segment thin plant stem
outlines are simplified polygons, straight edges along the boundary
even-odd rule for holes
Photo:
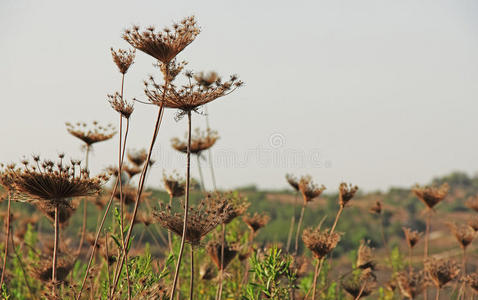
[[[168,228],[168,242],[170,253],[174,252],[173,251],[173,246],[172,244],[173,240],[172,233]],[[174,196],[170,195],[169,204],[168,208],[167,209],[169,214],[171,212],[171,208],[173,197]]]
[[[305,213],[306,203],[305,201],[301,209],[300,217],[298,222],[296,234],[295,238],[295,242],[294,255],[297,255],[299,247],[299,238],[301,227]]]
[[[200,180],[201,190],[204,191],[205,191],[204,177],[203,174],[200,161],[200,155],[198,154],[197,153],[196,158],[197,158],[198,170],[200,176]]]
[[[6,225],[6,231],[5,246],[5,250],[4,255],[3,264],[0,282],[0,290],[3,286],[4,278],[5,277],[8,252],[9,243],[10,227],[11,211],[10,213],[11,207],[11,199],[10,194],[9,192],[7,196],[8,200],[7,212]]]
[[[220,276],[219,281],[220,279],[218,293],[216,299],[217,300],[221,299],[222,295],[223,285],[224,262],[224,254],[225,240],[226,228],[226,224],[223,223],[222,225],[222,229],[221,248],[221,253],[220,272]]]
[[[315,269],[314,278],[312,294],[312,298],[313,300],[315,299],[316,291],[317,280],[319,275],[320,274],[323,263],[324,258],[317,260],[317,263]]]
[[[78,246],[77,252],[77,256],[80,254],[83,246],[86,232],[87,222],[87,200],[85,197],[82,201],[83,207],[83,212],[82,227],[80,239],[80,242]],[[86,146],[85,163],[85,167],[87,171],[89,167],[89,155],[91,147],[91,146],[87,144]]]
[[[174,299],[175,291],[176,287],[182,258],[184,247],[187,228],[187,220],[189,208],[189,201],[190,179],[190,158],[191,152],[190,154],[191,142],[191,111],[188,111],[188,137],[187,154],[186,177],[186,188],[185,195],[184,214],[183,229],[180,248],[174,277],[170,299]]]
[[[122,179],[118,176],[115,183],[112,193],[109,200],[105,211],[103,216],[99,227],[96,234],[95,241],[92,247],[91,246],[92,251],[88,262],[86,270],[80,289],[76,298],[76,300],[79,300],[80,298],[88,277],[93,258],[95,254],[99,238],[109,211],[111,207],[112,202],[118,186],[118,181]]]
[[[57,261],[58,248],[59,238],[59,230],[60,232],[59,223],[59,208],[57,203],[54,210],[55,214],[54,231],[54,245],[52,261],[52,295],[55,299],[56,296],[57,274],[56,275]]]
[[[165,81],[164,90],[162,95],[162,99],[161,104],[159,108],[154,131],[147,158],[140,176],[139,181],[136,198],[136,202],[134,207],[132,216],[129,228],[127,233],[125,242],[126,248],[128,247],[134,225],[135,220],[139,206],[140,200],[143,190],[147,172],[151,158],[152,151],[158,135],[164,111],[164,100],[166,95],[166,91],[169,84],[168,76],[169,72],[169,65],[166,65],[165,75],[164,77]],[[114,292],[117,286],[125,258],[128,254],[128,249],[124,249],[126,250],[121,252],[121,263],[119,271],[115,276],[115,278],[112,291]]]
[[[111,288],[111,280],[110,275],[109,260],[108,262],[109,256],[108,239],[108,232],[106,232],[105,235],[105,242],[106,260],[107,278],[107,286],[108,294],[107,292],[108,299],[110,299],[109,292]]]
[[[161,245],[158,240],[153,233],[151,229],[147,226],[145,226],[145,229],[151,236],[158,248],[161,248]]]
[[[191,300],[193,299],[194,283],[194,274],[195,276],[194,267],[194,247],[195,246],[191,245],[190,257],[191,274],[190,283],[190,294],[189,299]]]
[[[360,298],[362,295],[365,289],[367,283],[367,279],[366,281],[365,279],[361,286],[359,293],[355,298],[354,300],[356,300],[360,299]]]
[[[431,228],[431,223],[430,225],[431,219],[431,212],[429,211],[427,212],[426,223],[426,231],[425,236],[424,255],[424,259],[428,258],[429,240],[429,236]]]
[[[213,161],[212,152],[210,148],[207,150],[208,154],[208,162],[210,167],[211,177],[213,185],[214,191],[216,191],[216,181],[214,169],[213,165]],[[207,104],[205,105],[204,105],[206,117],[206,121],[207,129],[210,130],[209,117]]]
[[[463,268],[463,276],[466,276],[466,247],[463,247],[463,256],[462,260]]]
[[[380,232],[383,244],[384,247],[388,257],[391,259],[391,255],[390,250],[388,246],[388,243],[386,238],[385,233],[383,222],[383,216],[381,213],[379,220]]]
[[[438,287],[437,286],[436,297],[436,298],[434,299],[439,300],[440,294],[440,288]]]
[[[296,191],[294,203],[293,215],[291,218],[291,222],[289,230],[288,237],[287,241],[286,248],[287,253],[289,253],[290,246],[292,238],[293,232],[295,226],[296,212],[297,206],[298,194]]]
[[[343,211],[344,208],[341,204],[340,207],[338,211],[333,225],[331,229],[330,233],[333,233],[338,223],[338,221]]]
[[[412,247],[409,247],[409,271],[411,274],[412,270],[412,251],[413,251]]]

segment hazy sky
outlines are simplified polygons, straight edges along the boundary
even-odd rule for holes
[[[209,107],[210,123],[221,137],[214,149],[218,185],[227,188],[253,183],[266,188],[285,187],[284,173],[309,174],[333,191],[341,181],[352,182],[367,190],[426,183],[434,176],[458,170],[474,174],[478,169],[478,1],[359,0],[291,1],[43,1],[0,0],[1,44],[0,88],[3,105],[0,129],[3,144],[0,150],[0,162],[18,161],[24,155],[39,153],[44,157],[55,157],[60,151],[76,158],[82,157],[79,141],[66,133],[64,122],[95,121],[117,124],[118,118],[107,102],[106,95],[120,89],[120,76],[112,62],[109,47],[130,47],[121,37],[123,30],[134,24],[161,28],[191,14],[196,16],[203,32],[178,58],[189,61],[188,70],[215,70],[226,77],[237,72],[246,86],[229,96],[213,102]],[[173,111],[167,111],[153,156],[157,161],[149,178],[149,184],[159,186],[163,169],[184,171],[185,156],[175,153],[170,146],[170,138],[186,133],[186,118],[176,123]],[[130,147],[138,149],[149,146],[157,108],[152,106],[136,104],[131,123]],[[152,66],[153,58],[137,51],[137,58],[126,78],[126,97],[144,99],[142,81],[150,74],[159,74]],[[93,173],[116,162],[117,138],[95,146],[91,162]],[[205,116],[193,114],[193,127],[205,127]],[[192,165],[193,176],[198,176],[195,159]],[[211,187],[209,174],[206,168],[206,186]]]

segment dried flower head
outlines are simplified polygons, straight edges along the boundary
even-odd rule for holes
[[[236,75],[232,75],[228,81],[224,82],[218,81],[213,85],[205,87],[198,82],[189,80],[193,75],[191,72],[186,74],[189,84],[178,87],[171,85],[165,89],[165,86],[156,82],[153,76],[150,76],[147,81],[144,82],[145,87],[144,91],[149,101],[153,104],[170,108],[179,109],[183,111],[178,117],[189,111],[196,111],[201,106],[219,98],[228,95],[244,84]]]
[[[240,194],[232,192],[221,193],[219,192],[212,193],[207,193],[205,197],[211,202],[219,202],[226,201],[231,207],[230,213],[224,223],[228,224],[233,221],[236,217],[241,216],[245,213],[250,204],[247,200],[247,198],[240,195]]]
[[[341,283],[342,288],[350,295],[355,299],[360,299],[360,298],[369,296],[372,293],[376,286],[375,282],[371,280],[370,272],[364,272],[360,276],[352,275],[354,276],[349,276],[349,278]]]
[[[270,217],[268,215],[264,214],[260,214],[256,212],[252,216],[250,215],[245,215],[243,216],[243,220],[247,225],[253,233],[255,233],[260,229],[267,225],[269,221]]]
[[[473,228],[466,224],[460,224],[458,225],[454,223],[448,223],[449,226],[456,239],[460,245],[461,248],[464,249],[472,242],[475,236],[475,231]]]
[[[154,66],[159,68],[163,75],[164,79],[168,81],[170,83],[174,81],[179,74],[184,68],[187,64],[187,62],[185,61],[178,62],[176,58],[175,58],[167,65],[164,64],[160,62],[156,63],[158,64],[153,64]]]
[[[347,203],[353,198],[358,190],[358,186],[352,186],[352,184],[341,183],[339,187],[339,203],[341,207],[346,207]]]
[[[64,205],[60,206],[58,211],[59,223],[61,227],[66,227],[68,224],[68,222],[73,215],[76,210],[76,205],[71,205],[71,204],[68,206]],[[48,202],[40,201],[36,203],[35,202],[35,207],[45,215],[51,222],[55,222],[55,212],[54,207]]]
[[[476,212],[478,212],[478,195],[474,196],[470,196],[467,200],[465,204],[467,207],[475,211]]]
[[[50,160],[39,161],[35,159],[36,165],[27,165],[18,169],[8,171],[14,179],[14,198],[21,201],[36,202],[43,202],[52,206],[61,206],[70,207],[70,198],[95,195],[100,191],[102,186],[108,179],[106,175],[102,174],[96,177],[90,178],[88,171],[83,169],[78,164],[66,165],[61,158],[57,164]]]
[[[457,277],[460,272],[460,268],[456,262],[448,259],[441,259],[429,258],[425,263],[425,269],[429,277],[434,284],[437,288],[441,288],[449,282],[453,280]]]
[[[449,186],[446,182],[439,187],[433,186],[429,186],[421,187],[417,185],[413,188],[412,187],[412,192],[426,205],[428,209],[431,209],[444,199],[448,193],[449,189]]]
[[[212,147],[216,142],[219,138],[217,131],[209,129],[205,131],[200,131],[200,129],[196,128],[194,133],[191,138],[191,144],[190,153],[200,155],[202,151],[206,150]],[[172,147],[178,151],[183,153],[187,153],[187,148],[188,144],[187,140],[182,141],[178,138],[174,138],[170,141],[172,142]]]
[[[405,238],[407,242],[409,248],[414,248],[414,247],[418,242],[420,239],[422,235],[422,233],[413,230],[409,228],[403,227],[402,228],[404,232]]]
[[[475,232],[475,233],[478,232],[478,216],[474,216],[470,218],[467,223]]]
[[[185,182],[183,178],[177,173],[172,173],[174,174],[167,175],[163,172],[163,182],[166,190],[170,196],[171,198],[184,196],[185,192]]]
[[[317,259],[321,259],[330,253],[337,245],[340,240],[341,235],[338,233],[330,233],[329,230],[323,230],[321,231],[319,227],[314,229],[308,228],[303,231],[302,238],[306,246],[314,255]]]
[[[127,173],[130,179],[136,175],[142,172],[142,169],[134,165],[133,166],[126,164],[124,164],[122,168],[123,171]]]
[[[14,179],[11,172],[15,170],[15,164],[10,164],[8,165],[7,165],[5,170],[0,170],[0,185],[8,192],[13,191],[14,189]],[[0,167],[4,168],[5,166],[2,164],[0,164]]]
[[[128,150],[127,155],[129,161],[139,168],[140,167],[142,166],[147,159],[148,155],[146,149],[143,149],[139,150]]]
[[[35,267],[31,267],[30,272],[33,277],[45,283],[52,281],[52,265],[50,260],[45,256],[44,259],[40,259],[38,263],[39,265]],[[65,255],[63,255],[58,258],[56,270],[56,278],[57,282],[61,283],[66,281],[68,275],[73,268],[75,263],[74,259]]]
[[[120,190],[118,187],[114,195],[115,199],[120,200],[121,195],[123,200],[124,204],[129,205],[136,203],[137,192],[136,188],[130,185],[125,185],[123,186],[122,187],[122,194],[120,194]],[[146,191],[141,194],[141,199],[148,198],[151,194],[151,192]]]
[[[364,269],[368,269],[375,270],[375,264],[374,257],[372,251],[372,249],[368,246],[369,242],[370,241],[365,242],[367,241],[362,240],[359,247],[357,256],[357,260],[356,262],[357,268]]]
[[[115,51],[113,48],[110,48],[114,63],[116,64],[120,72],[120,73],[125,74],[133,63],[134,63],[135,55],[135,50],[133,49],[134,50],[128,49],[130,50],[119,49]]]
[[[475,272],[470,274],[465,277],[465,281],[469,287],[473,290],[474,293],[478,294],[478,273]]]
[[[134,106],[132,102],[131,103],[126,101],[118,92],[113,93],[115,94],[109,94],[107,95],[109,103],[114,110],[121,114],[124,118],[129,119],[134,110]]]
[[[214,266],[209,262],[206,262],[200,266],[199,274],[201,279],[204,280],[210,280],[214,278],[215,276],[214,270]]]
[[[94,121],[91,127],[84,123],[80,123],[72,124],[68,122],[65,124],[69,133],[83,141],[86,145],[91,146],[92,144],[108,140],[112,138],[116,133],[115,129],[111,123],[106,126],[101,126],[98,122]]]
[[[216,72],[212,71],[208,73],[201,72],[198,74],[194,75],[194,78],[198,83],[207,88],[215,83],[219,80],[220,80],[219,76]]]
[[[304,205],[316,198],[319,197],[326,188],[323,185],[319,186],[315,184],[312,180],[311,176],[306,176],[300,177],[299,185],[299,189],[302,195],[304,201]]]
[[[195,207],[189,207],[187,226],[185,234],[185,240],[192,245],[199,245],[202,238],[217,227],[219,225],[224,223],[224,221],[228,219],[231,211],[231,205],[225,201],[218,201],[212,202],[205,198]],[[183,230],[183,223],[184,213],[171,213],[169,209],[161,209],[154,212],[154,216],[160,225],[170,230],[180,236],[182,236]]]
[[[222,268],[221,267],[221,253],[222,243],[217,240],[212,240],[206,245],[206,250],[212,260],[218,269]],[[234,258],[238,253],[238,245],[229,245],[225,242],[224,248],[223,265],[223,269],[226,269],[229,264]]]
[[[397,281],[400,291],[404,297],[406,297],[410,299],[414,299],[423,292],[428,283],[424,271],[420,270],[421,271],[400,272],[397,277]]]
[[[380,201],[376,201],[374,205],[369,209],[370,213],[379,215],[380,214],[382,213],[382,202]]]
[[[289,184],[294,190],[299,191],[299,181],[294,175],[290,174],[286,174],[286,179]]]
[[[161,31],[156,31],[154,27],[150,26],[141,32],[139,26],[134,26],[130,29],[125,30],[123,37],[131,46],[155,58],[165,64],[169,64],[176,56],[179,53],[194,40],[199,33],[200,30],[193,15],[182,20],[179,24],[174,24],[172,29],[166,28]]]

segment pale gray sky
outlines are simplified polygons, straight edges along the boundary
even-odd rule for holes
[[[4,105],[0,128],[3,145],[0,151],[0,161],[17,161],[24,155],[39,153],[48,158],[62,151],[74,157],[82,157],[79,141],[66,133],[64,122],[88,121],[117,122],[117,116],[106,101],[106,95],[119,89],[120,77],[111,59],[109,47],[130,47],[121,38],[122,30],[133,24],[163,27],[194,13],[202,29],[201,35],[178,57],[189,61],[188,70],[215,70],[225,76],[236,72],[246,82],[245,87],[231,95],[213,102],[209,107],[211,124],[222,137],[214,148],[218,186],[229,188],[252,183],[269,188],[285,187],[284,173],[309,174],[332,190],[343,180],[352,182],[367,190],[424,183],[433,177],[458,169],[472,174],[478,170],[478,120],[478,1],[361,0],[289,1],[44,1],[1,0],[0,7],[1,44],[0,89]],[[163,169],[184,171],[184,157],[170,149],[170,138],[185,134],[186,120],[174,121],[174,111],[167,111],[154,156],[158,161],[151,173],[148,184],[158,186]],[[140,148],[149,146],[156,112],[156,107],[137,104],[132,119],[130,147]],[[144,99],[141,80],[158,71],[152,67],[153,59],[138,51],[136,61],[126,78],[126,96]],[[117,139],[96,145],[91,161],[93,172],[115,162]],[[205,117],[195,114],[192,125],[205,127]],[[197,176],[197,163],[193,160],[193,175]],[[208,175],[206,185],[212,187]]]

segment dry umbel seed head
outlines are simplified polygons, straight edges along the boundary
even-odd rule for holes
[[[289,184],[295,191],[299,191],[299,181],[294,175],[290,174],[286,174],[286,179]]]
[[[465,203],[467,207],[475,211],[476,212],[478,212],[478,195],[476,196],[471,196],[467,199],[466,203]]]
[[[372,279],[369,272],[365,271],[359,276],[353,275],[348,279],[342,282],[341,283],[342,288],[350,295],[355,299],[360,299],[360,298],[369,296],[372,293],[376,286],[376,283]]]
[[[163,172],[163,183],[166,190],[170,196],[171,198],[184,196],[185,192],[185,182],[183,178],[177,173],[173,171],[173,174],[167,175]]]
[[[402,295],[407,298],[414,299],[423,292],[428,283],[424,271],[420,270],[421,271],[417,271],[405,272],[405,271],[398,273],[397,280],[398,286]]]
[[[112,138],[116,133],[115,129],[111,123],[105,126],[100,125],[98,122],[94,121],[90,127],[85,123],[78,123],[74,124],[67,122],[65,124],[69,133],[83,141],[86,145],[90,146],[96,143],[108,140]]]
[[[110,48],[112,56],[114,62],[117,66],[118,68],[120,73],[125,74],[133,63],[134,63],[135,55],[135,50],[129,50],[119,49],[115,51],[113,48]]]
[[[230,213],[224,223],[228,224],[233,221],[237,217],[243,215],[248,208],[250,204],[247,200],[247,198],[240,195],[241,194],[236,194],[232,192],[228,192],[224,193],[215,192],[206,194],[206,198],[208,198],[208,201],[215,202],[227,201],[231,207]]]
[[[209,87],[215,83],[219,80],[220,80],[219,76],[216,72],[212,71],[208,73],[201,72],[198,74],[194,75],[194,79],[200,84],[205,87]]]
[[[60,206],[58,211],[59,215],[59,221],[60,227],[65,228],[68,224],[70,219],[73,215],[76,210],[77,206],[78,205],[73,205],[68,203],[68,205],[69,206],[65,205]],[[35,203],[35,207],[40,211],[53,223],[55,220],[55,208],[48,202],[42,201],[40,201]]]
[[[444,286],[449,282],[453,280],[457,277],[460,272],[460,268],[456,262],[449,259],[441,259],[429,258],[425,263],[425,269],[429,277],[436,287],[441,289]]]
[[[299,185],[299,189],[302,195],[304,201],[304,205],[316,198],[319,197],[326,188],[323,185],[319,186],[315,184],[312,180],[311,176],[307,175],[300,178]]]
[[[370,213],[379,215],[380,214],[382,213],[382,202],[380,201],[376,201],[374,205],[369,209]]]
[[[420,239],[422,235],[422,233],[413,230],[409,228],[403,227],[402,227],[408,247],[410,248],[414,248],[414,247],[418,242]]]
[[[121,196],[124,203],[124,204],[129,205],[136,203],[137,193],[137,189],[134,187],[130,185],[126,185],[122,186],[122,194],[120,194],[120,190],[118,187],[114,195],[115,199],[120,200]],[[146,191],[141,194],[141,199],[145,199],[151,195],[151,192]]]
[[[145,87],[144,91],[149,101],[153,104],[160,106],[162,105],[167,108],[172,108],[182,110],[182,112],[177,116],[180,117],[186,113],[192,111],[196,111],[201,106],[219,98],[228,95],[244,84],[236,75],[232,75],[228,81],[224,82],[218,81],[213,85],[205,87],[198,82],[190,80],[193,76],[192,72],[186,72],[186,78],[189,83],[180,87],[169,85],[165,90],[165,86],[156,82],[153,76],[150,76],[147,81],[144,82]]]
[[[475,232],[475,233],[478,232],[478,216],[474,216],[470,218],[467,223]]]
[[[219,241],[219,239],[215,240],[212,240],[207,244],[206,249],[207,252],[219,271],[221,268],[221,257],[222,245]],[[225,270],[230,263],[235,257],[238,253],[238,245],[234,244],[229,246],[226,242],[224,246],[223,267]]]
[[[34,202],[44,202],[45,205],[70,207],[71,198],[78,197],[95,195],[101,190],[102,186],[108,179],[106,175],[102,174],[96,177],[90,178],[87,170],[82,170],[80,166],[76,164],[69,165],[64,163],[61,157],[57,164],[50,160],[39,161],[35,159],[35,164],[28,164],[18,169],[8,170],[14,181],[14,199],[21,201]]]
[[[156,31],[154,27],[150,26],[141,32],[139,26],[134,26],[130,29],[125,30],[122,38],[135,48],[155,58],[165,64],[169,64],[176,56],[179,53],[193,41],[199,33],[200,30],[193,15],[184,19],[178,24],[174,24],[172,29],[166,28],[161,31]]]
[[[253,233],[255,233],[260,229],[267,225],[269,221],[270,217],[268,215],[264,214],[260,214],[256,212],[252,215],[247,215],[243,216],[243,220],[247,225]]]
[[[141,168],[134,165],[124,164],[122,168],[123,171],[127,173],[130,179],[136,175],[142,172],[142,170]]]
[[[212,147],[216,142],[219,138],[217,131],[209,129],[205,131],[200,131],[200,129],[196,128],[194,133],[191,138],[191,144],[190,153],[200,155],[202,151],[206,150]],[[183,153],[187,153],[187,148],[188,144],[187,139],[183,141],[178,138],[173,138],[171,141],[174,149]]]
[[[472,289],[475,294],[478,294],[478,273],[475,272],[475,273],[470,274],[465,277],[465,281],[470,288]]]
[[[210,202],[207,198],[201,201],[197,206],[189,208],[186,235],[184,240],[194,246],[199,245],[202,238],[217,227],[219,225],[224,223],[224,221],[228,219],[232,209],[229,203],[226,200]],[[180,236],[183,234],[183,212],[173,214],[169,209],[161,209],[154,212],[154,216],[160,225],[170,230]]]
[[[146,149],[134,150],[129,149],[127,153],[127,157],[130,162],[134,164],[138,168],[142,166],[147,159],[148,155]]]
[[[373,258],[373,256],[372,249],[368,246],[369,242],[368,240],[367,242],[362,240],[358,250],[357,258],[356,265],[357,263],[357,268],[364,269],[368,269],[375,270],[375,262]]]
[[[131,103],[125,100],[124,99],[118,92],[113,93],[115,94],[109,94],[107,95],[108,101],[113,109],[122,115],[124,118],[129,119],[134,110],[134,106],[132,102]]]
[[[312,252],[317,259],[321,259],[330,253],[337,245],[340,240],[341,235],[338,233],[330,233],[329,230],[323,230],[321,231],[319,227],[314,229],[310,228],[306,228],[302,234],[302,239],[307,248]]]
[[[341,183],[339,187],[339,203],[341,207],[346,207],[347,203],[353,198],[358,190],[358,187],[351,184]]]
[[[52,281],[52,264],[50,258],[45,257],[38,262],[38,266],[34,267],[30,267],[30,272],[33,277],[45,283]],[[74,259],[65,255],[63,255],[58,258],[57,262],[56,275],[57,282],[62,283],[67,280],[67,276],[73,268],[75,263]]]
[[[429,186],[421,187],[417,185],[412,188],[412,192],[426,205],[428,209],[431,209],[444,199],[448,193],[449,189],[449,186],[446,182],[439,187],[433,186]]]
[[[475,236],[475,231],[473,228],[466,224],[460,224],[458,225],[454,223],[448,223],[449,226],[456,239],[460,245],[461,248],[464,249],[468,247],[471,243],[473,240]]]

